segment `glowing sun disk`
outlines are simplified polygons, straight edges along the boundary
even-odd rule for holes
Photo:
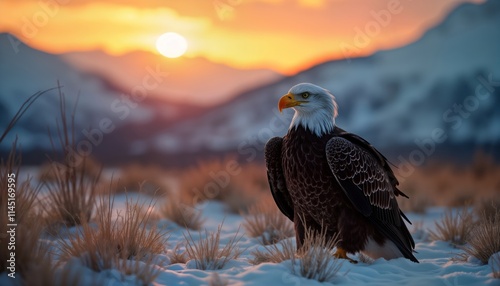
[[[159,53],[169,58],[176,58],[182,56],[186,52],[188,47],[186,39],[182,36],[176,33],[169,32],[162,35],[157,39],[156,43],[156,47]]]

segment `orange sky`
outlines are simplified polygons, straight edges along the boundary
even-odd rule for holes
[[[12,33],[31,46],[52,53],[101,49],[116,55],[138,50],[155,51],[155,41],[158,36],[169,31],[177,32],[187,38],[189,45],[187,57],[204,57],[216,62],[223,63],[240,68],[269,68],[287,74],[292,74],[303,68],[324,60],[343,57],[347,54],[352,57],[370,54],[375,51],[403,45],[419,37],[425,30],[439,22],[448,11],[465,0],[418,0],[239,0],[155,0],[143,1],[121,0],[98,1],[80,0],[1,0],[0,7],[2,14],[0,21],[0,31]],[[385,20],[377,20],[377,15],[385,15]],[[368,35],[361,39],[361,33]]]

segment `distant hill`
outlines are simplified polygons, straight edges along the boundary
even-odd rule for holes
[[[367,139],[397,164],[402,160],[417,160],[421,156],[435,160],[446,158],[461,162],[469,160],[479,147],[500,160],[500,101],[500,1],[488,1],[481,4],[463,4],[456,8],[439,24],[413,43],[400,48],[378,52],[368,57],[325,62],[295,75],[242,92],[231,100],[213,107],[200,109],[192,106],[156,100],[142,102],[124,121],[110,106],[128,88],[115,79],[119,71],[145,55],[126,55],[122,64],[110,64],[118,60],[98,54],[86,54],[91,58],[103,57],[102,66],[107,71],[84,67],[74,62],[68,65],[68,58],[76,55],[56,56],[42,53],[21,44],[19,53],[14,53],[7,34],[0,35],[0,119],[3,127],[23,100],[36,91],[54,86],[57,78],[63,81],[67,95],[81,94],[77,120],[79,138],[86,139],[81,131],[96,124],[104,117],[111,117],[116,127],[92,153],[107,164],[116,164],[132,160],[169,165],[188,164],[211,156],[232,153],[238,153],[240,160],[262,159],[264,143],[272,136],[286,134],[293,110],[285,110],[284,115],[277,112],[277,100],[292,86],[301,82],[313,82],[334,92],[339,104],[338,125]],[[2,144],[0,150],[7,150],[15,135],[19,135],[24,151],[31,155],[47,152],[46,126],[54,122],[57,108],[57,95],[51,94],[35,104],[15,129],[11,137]],[[212,86],[207,94],[218,92],[217,86]],[[206,65],[195,59],[191,64]],[[227,67],[218,67],[227,72]],[[190,72],[185,70],[178,74]]]

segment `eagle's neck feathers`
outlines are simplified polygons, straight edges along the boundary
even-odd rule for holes
[[[300,111],[296,110],[289,129],[296,128],[300,126],[310,131],[317,136],[320,137],[326,134],[333,132],[335,127],[335,118],[334,113],[327,109],[324,109],[313,112],[309,112]]]

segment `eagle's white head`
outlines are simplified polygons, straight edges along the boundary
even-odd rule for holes
[[[320,137],[324,134],[331,132],[335,126],[335,118],[337,115],[337,104],[333,95],[326,89],[310,83],[301,83],[292,87],[287,94],[282,97],[279,101],[278,107],[280,112],[286,108],[293,108],[295,113],[291,123],[290,128],[297,127],[301,125],[315,134]]]

